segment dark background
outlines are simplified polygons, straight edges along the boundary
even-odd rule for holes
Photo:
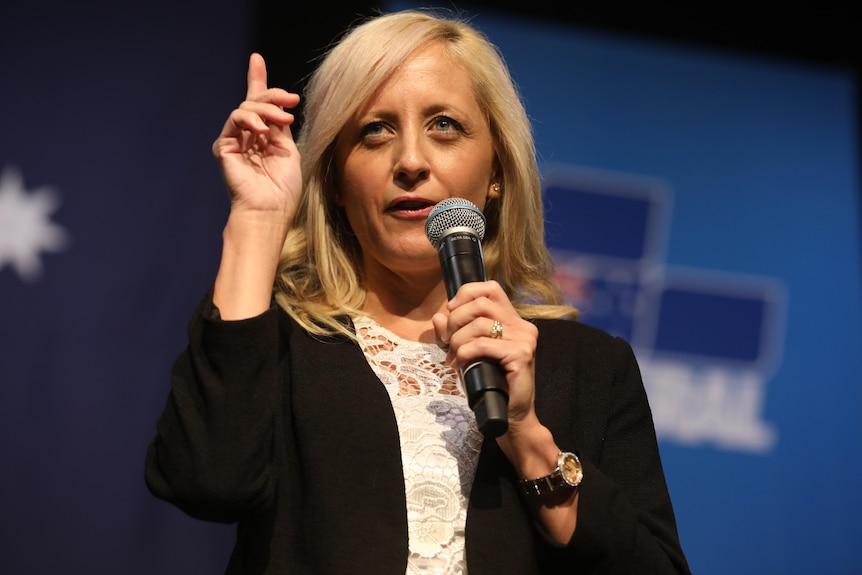
[[[799,63],[853,69],[858,79],[862,66],[862,2],[770,2],[758,1],[735,4],[726,2],[639,2],[567,2],[533,0],[511,3],[478,0],[458,3],[455,9],[469,13],[493,11],[565,26],[573,26],[698,47],[712,47],[739,53],[780,58]],[[251,36],[254,49],[259,50],[267,57],[272,83],[293,90],[301,86],[303,80],[313,69],[313,59],[351,23],[378,12],[380,3],[350,2],[329,3],[325,2],[297,3],[280,0],[258,0]],[[432,5],[453,8],[453,4],[440,3]]]

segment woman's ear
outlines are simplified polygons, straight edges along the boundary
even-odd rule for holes
[[[487,199],[498,199],[500,196],[503,188],[502,181],[502,172],[499,160],[500,159],[495,157],[492,168],[492,172],[489,185],[489,190],[487,195]]]

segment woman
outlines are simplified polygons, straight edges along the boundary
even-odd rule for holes
[[[550,573],[552,568],[585,573],[684,573],[689,571],[679,543],[646,397],[634,357],[628,344],[571,320],[577,312],[562,304],[543,237],[541,191],[529,122],[504,64],[491,44],[469,25],[418,11],[377,17],[353,29],[327,55],[305,89],[306,120],[296,145],[290,130],[299,96],[266,85],[265,63],[257,53],[250,58],[247,98],[230,116],[213,147],[232,199],[215,286],[191,319],[188,348],[174,364],[172,392],[147,455],[146,480],[152,492],[198,518],[239,524],[228,573]],[[469,200],[483,210],[489,224],[483,245],[489,281],[467,283],[448,301],[437,254],[423,228],[433,205],[450,196]],[[508,388],[508,431],[496,438],[482,438],[458,380],[458,371],[481,357],[503,367]]]

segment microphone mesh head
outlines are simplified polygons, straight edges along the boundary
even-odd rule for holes
[[[466,227],[472,230],[478,237],[480,241],[484,238],[486,223],[484,215],[472,202],[461,198],[448,198],[436,204],[427,218],[425,227],[426,235],[431,243],[436,247],[447,231],[453,228]]]

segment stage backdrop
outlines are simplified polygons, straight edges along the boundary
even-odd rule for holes
[[[524,96],[533,123],[543,172],[548,241],[554,252],[567,298],[582,309],[582,320],[628,338],[635,347],[646,382],[682,540],[693,571],[699,575],[750,574],[862,573],[858,518],[862,513],[862,294],[860,287],[860,202],[854,77],[847,71],[604,34],[510,17],[484,9],[471,11],[472,21],[501,49]]]
[[[194,0],[129,3],[104,0],[12,2],[0,7],[0,345],[0,571],[9,575],[222,573],[230,550],[232,527],[199,523],[149,495],[143,480],[143,456],[168,393],[170,364],[183,345],[189,314],[214,277],[228,200],[209,148],[228,114],[244,97],[249,38],[246,3]]]
[[[684,546],[695,573],[862,573],[862,549],[855,540],[862,502],[857,483],[862,474],[862,336],[854,86],[848,73],[545,26],[482,12],[473,19],[503,50],[523,91],[534,123],[546,186],[548,234],[568,298],[583,309],[583,320],[630,338],[644,370]],[[227,202],[209,147],[228,113],[244,96],[249,2],[191,0],[134,5],[98,0],[5,3],[0,11],[0,368],[0,506],[0,571],[22,575],[65,573],[162,575],[223,572],[234,529],[195,521],[149,495],[143,483],[143,455],[168,392],[170,363],[184,344],[189,313],[214,277]]]

